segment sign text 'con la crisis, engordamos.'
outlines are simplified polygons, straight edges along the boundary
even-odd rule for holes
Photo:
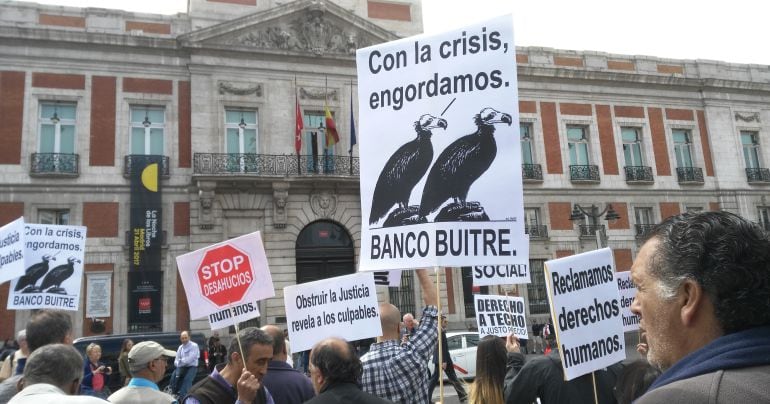
[[[431,256],[452,256],[456,257],[467,256],[516,256],[516,251],[511,242],[511,229],[501,228],[499,229],[465,229],[447,230],[437,229],[432,239],[429,232],[424,230],[417,232],[395,230],[389,233],[377,234],[371,234],[371,259],[395,259]]]

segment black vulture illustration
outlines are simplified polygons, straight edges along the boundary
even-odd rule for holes
[[[397,204],[398,208],[392,213],[386,221],[385,226],[400,225],[398,218],[416,215],[417,206],[410,213],[408,204],[411,193],[415,185],[420,181],[427,171],[433,158],[433,147],[431,141],[432,134],[431,129],[438,128],[447,129],[447,120],[424,113],[413,125],[418,137],[401,146],[389,159],[380,173],[373,195],[371,213],[369,219],[369,224],[374,224],[388,214],[392,207]]]
[[[45,277],[40,287],[40,289],[44,291],[48,288],[47,292],[54,293],[66,293],[65,289],[61,288],[61,284],[71,276],[74,272],[74,262],[81,263],[81,261],[74,257],[70,257],[67,264],[61,265],[53,268]]]
[[[425,221],[425,217],[440,208],[444,202],[451,198],[455,200],[445,208],[436,216],[435,221],[446,221],[489,220],[478,202],[467,203],[466,199],[471,186],[491,165],[497,155],[497,146],[494,138],[495,124],[499,123],[512,124],[512,116],[487,107],[481,110],[473,119],[478,129],[473,133],[462,137],[453,142],[442,151],[431,168],[423,192],[419,212],[419,221]]]
[[[39,279],[47,273],[49,269],[49,260],[56,260],[50,255],[47,254],[42,256],[42,262],[34,264],[25,270],[25,275],[21,276],[18,281],[14,290],[17,292],[23,290],[23,293],[35,293],[41,290],[35,286]]]

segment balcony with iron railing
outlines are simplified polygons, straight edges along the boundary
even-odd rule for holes
[[[574,183],[596,183],[600,182],[599,169],[597,165],[570,165],[570,180]]]
[[[583,238],[592,238],[596,236],[597,232],[601,233],[605,231],[605,226],[603,225],[590,224],[590,225],[583,224],[579,225],[580,237]]]
[[[208,153],[194,153],[193,168],[194,175],[223,176],[329,176],[358,177],[360,173],[359,158],[347,156],[311,155],[282,155],[248,154]]]
[[[703,184],[704,182],[703,172],[702,168],[698,167],[676,167],[677,175],[679,184]]]
[[[125,178],[129,178],[133,171],[133,166],[145,166],[147,162],[155,161],[159,158],[161,162],[160,169],[160,177],[166,179],[170,177],[170,159],[168,156],[154,155],[126,155],[124,158],[124,171],[123,175]]]
[[[649,184],[654,182],[654,176],[653,178],[652,168],[648,166],[625,166],[624,169],[625,170],[626,182],[630,184]]]
[[[540,164],[522,164],[522,177],[524,182],[542,182],[543,178],[542,169]]]
[[[770,184],[770,169],[766,168],[746,168],[747,181],[751,184]]]
[[[79,176],[79,155],[68,153],[32,153],[30,163],[30,176],[37,177],[75,177]]]
[[[645,238],[647,235],[655,226],[654,224],[635,224],[635,237],[638,238]]]
[[[529,235],[531,239],[541,239],[548,238],[548,233],[546,225],[525,225],[525,233]]]

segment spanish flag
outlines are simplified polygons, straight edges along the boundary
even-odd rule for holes
[[[339,136],[337,132],[336,125],[329,109],[325,104],[325,115],[326,131],[325,129],[326,137],[326,147],[328,148],[339,142]]]

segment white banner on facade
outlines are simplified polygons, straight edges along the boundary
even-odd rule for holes
[[[317,342],[325,338],[335,336],[351,341],[380,336],[382,332],[379,314],[379,306],[372,272],[337,277],[291,286],[284,288],[284,301],[292,350],[298,352],[310,349]]]
[[[22,277],[12,280],[7,309],[19,310],[40,309],[44,308],[77,311],[79,306],[83,275],[86,237],[87,229],[82,226],[28,224],[24,227],[25,237],[24,260],[26,268]]]
[[[111,298],[112,274],[106,273],[92,273],[86,274],[86,317],[90,318],[111,317]]]
[[[620,297],[615,279],[613,252],[608,248],[545,262],[545,277],[551,311],[553,317],[556,336],[566,380],[570,380],[625,359],[625,343],[623,330]]]
[[[631,312],[631,305],[633,304],[637,290],[635,285],[632,280],[630,271],[622,271],[616,273],[617,286],[620,294],[621,302],[623,326],[624,332],[634,331],[639,329],[639,325],[640,317],[637,315]]]
[[[24,219],[21,217],[1,227],[0,228],[0,284],[19,277],[25,275],[24,246],[25,242],[24,231]]]
[[[521,264],[503,265],[490,265],[476,266],[472,267],[473,285],[478,286],[505,285],[512,284],[525,284],[531,282],[530,277],[529,267],[528,263],[519,263]]]
[[[275,295],[271,276],[260,233],[254,232],[200,249],[177,257],[177,265],[189,304],[191,320],[206,317],[213,329],[217,329],[259,316],[259,312],[257,302]]]
[[[501,337],[505,337],[512,333],[519,338],[528,339],[528,330],[525,316],[526,314],[524,299],[520,297],[492,295],[481,295],[475,294],[475,305],[477,324],[480,338],[487,335],[493,335]]]
[[[507,15],[460,29],[434,35],[421,35],[357,50],[360,126],[362,231],[360,270],[365,271],[440,266],[505,265],[528,263],[528,239],[524,231],[517,83],[512,17]]]

